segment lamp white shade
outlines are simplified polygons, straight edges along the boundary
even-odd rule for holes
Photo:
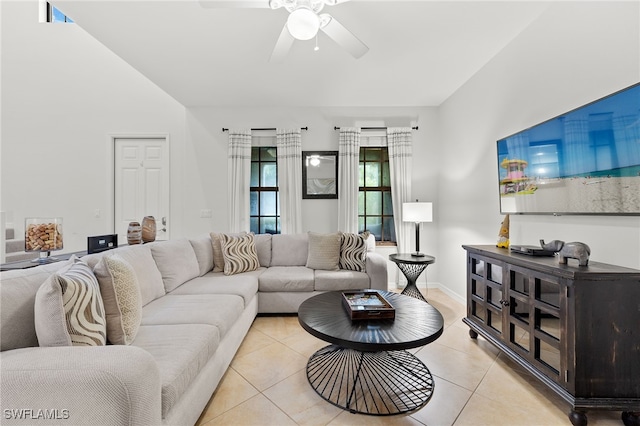
[[[431,202],[409,202],[403,203],[402,214],[402,220],[405,222],[413,222],[417,223],[422,222],[432,222],[433,219],[432,204]]]
[[[287,22],[287,27],[290,33],[295,39],[302,40],[309,40],[316,35],[320,27],[320,21],[319,16],[307,7],[301,6],[290,13]]]

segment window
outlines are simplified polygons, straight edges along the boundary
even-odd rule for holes
[[[358,209],[359,231],[369,230],[375,237],[376,241],[384,243],[392,243],[396,242],[394,223],[390,176],[388,152],[386,147],[361,147],[359,157],[359,182]]]
[[[72,23],[75,22],[65,15],[58,9],[50,3],[48,2],[46,3],[47,15],[47,22],[54,23]]]
[[[250,201],[250,230],[255,233],[260,233],[279,234],[281,229],[280,218],[279,198],[277,182],[277,148],[273,146],[269,147],[252,147],[251,166]]]

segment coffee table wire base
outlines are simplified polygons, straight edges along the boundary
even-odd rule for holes
[[[417,410],[426,404],[431,397],[434,389],[433,377],[428,369],[417,357],[406,351],[363,352],[334,345],[330,345],[316,352],[309,360],[307,366],[307,377],[312,388],[323,398],[334,405],[354,413],[377,415],[393,415]]]

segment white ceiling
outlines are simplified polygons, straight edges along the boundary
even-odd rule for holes
[[[296,41],[283,63],[269,63],[269,57],[288,15],[285,9],[224,7],[244,1],[203,0],[216,7],[205,7],[197,0],[52,0],[54,4],[86,31],[185,106],[436,106],[443,102],[545,10],[550,3],[535,1],[448,1],[418,0],[410,1],[356,0],[323,8],[370,47],[370,51],[357,61],[322,32],[319,36],[320,51],[314,52],[315,41]]]

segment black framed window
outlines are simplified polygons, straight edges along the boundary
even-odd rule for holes
[[[250,201],[250,228],[251,232],[265,234],[279,234],[281,231],[279,198],[277,172],[277,149],[274,145],[270,147],[252,147],[251,166]]]
[[[47,11],[47,22],[52,23],[74,23],[74,21],[64,14],[58,9],[50,3],[48,1],[46,5]]]
[[[359,179],[358,212],[359,228],[360,232],[367,230],[374,235],[377,242],[382,243],[396,243],[394,222],[388,151],[386,147],[361,147],[359,155]]]

